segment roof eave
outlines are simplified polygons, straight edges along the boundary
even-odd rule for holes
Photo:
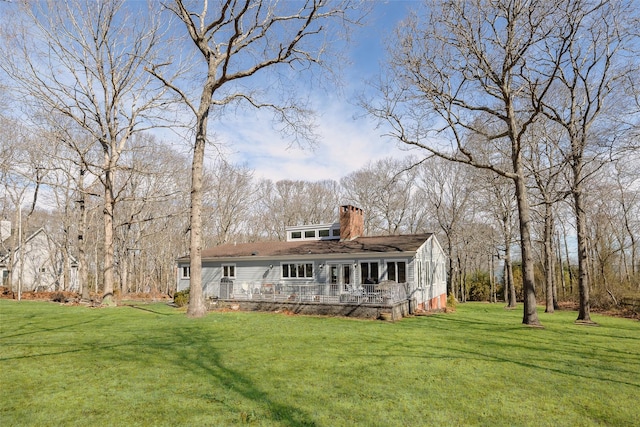
[[[231,256],[209,257],[202,257],[201,262],[241,262],[257,260],[269,261],[270,260],[278,261],[297,260],[315,260],[320,258],[324,260],[335,260],[356,258],[361,259],[377,259],[389,257],[396,257],[400,256],[411,257],[415,255],[418,250],[410,251],[378,252],[367,252],[347,253],[349,252],[337,253],[295,254],[287,254],[268,256]],[[185,263],[190,262],[190,257],[181,257],[176,260],[177,263]]]

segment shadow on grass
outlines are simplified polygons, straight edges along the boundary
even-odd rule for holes
[[[532,361],[528,361],[524,359],[511,358],[499,355],[486,353],[464,349],[451,349],[459,353],[481,357],[485,360],[492,360],[507,363],[511,363],[523,367],[546,372],[552,372],[568,376],[590,380],[611,382],[612,383],[634,387],[640,389],[640,383],[635,383],[623,380],[625,372],[621,370],[604,367],[598,367],[598,371],[593,375],[589,375],[577,372],[575,369],[563,369],[537,364]],[[620,379],[609,378],[596,374],[602,371],[608,371],[620,377]],[[554,353],[550,351],[549,357],[546,361],[553,364],[554,358]],[[626,373],[635,373],[635,371],[631,370]],[[517,344],[513,347],[520,347]],[[528,347],[524,346],[525,350]],[[579,363],[576,365],[579,367]]]
[[[130,303],[126,303],[122,306],[127,307],[133,308],[135,309],[152,313],[159,315],[166,316],[171,316],[176,314],[174,313],[165,313],[145,307]]]
[[[315,426],[316,424],[306,412],[293,406],[281,403],[275,400],[274,392],[262,390],[255,385],[251,378],[239,371],[225,366],[224,359],[212,344],[220,339],[202,328],[195,329],[191,331],[180,330],[177,337],[182,346],[178,346],[175,351],[176,363],[180,363],[185,369],[189,369],[193,372],[199,372],[207,378],[213,379],[223,387],[225,392],[234,392],[255,403],[256,407],[267,407],[264,416],[285,425],[294,427],[303,426]],[[238,410],[238,422],[247,422],[252,420],[244,418],[250,415]],[[197,352],[182,350],[190,347],[198,347]],[[214,399],[220,403],[221,399]]]
[[[261,389],[250,376],[240,370],[229,367],[230,356],[224,356],[216,347],[216,343],[243,338],[224,335],[220,336],[213,329],[215,325],[197,320],[186,322],[180,317],[175,325],[158,329],[149,329],[150,333],[143,332],[134,339],[119,340],[112,323],[100,325],[93,329],[94,335],[85,335],[72,343],[58,342],[51,336],[43,342],[9,344],[21,348],[23,353],[34,350],[39,353],[0,357],[0,361],[52,358],[73,354],[83,354],[107,367],[133,363],[142,366],[156,367],[160,361],[174,369],[174,374],[180,377],[180,372],[189,372],[188,378],[195,379],[193,384],[187,383],[186,399],[196,402],[192,416],[196,425],[204,419],[208,425],[215,425],[217,418],[232,418],[232,424],[263,422],[293,427],[317,426],[310,414],[294,405],[283,403],[275,392]],[[83,322],[72,323],[53,328],[39,327],[36,331],[10,335],[13,337],[32,333],[71,330],[78,326],[87,325],[104,317],[96,317]],[[212,402],[221,403],[226,409],[218,415],[211,406]],[[198,408],[209,407],[198,414]],[[198,388],[202,382],[208,386]]]
[[[56,331],[65,330],[74,327],[88,324],[97,321],[98,317],[80,322],[53,327],[45,327],[39,326],[34,329],[33,330],[4,335],[5,334],[0,335],[0,342],[7,338],[15,338],[13,337],[32,335],[40,333],[46,333]],[[28,326],[37,325],[34,321],[34,323],[26,324],[21,328],[24,328]]]
[[[605,327],[590,335],[585,335],[580,328],[574,330],[570,324],[562,331],[547,328],[543,330],[529,329],[522,325],[492,323],[476,319],[463,319],[445,316],[428,318],[428,325],[420,326],[441,330],[449,335],[454,331],[463,335],[466,342],[460,347],[453,338],[447,345],[449,351],[461,354],[463,359],[483,360],[510,363],[526,368],[596,381],[603,381],[640,388],[640,382],[632,382],[630,375],[634,377],[640,364],[640,356],[629,352],[626,348],[615,348],[607,344],[608,340],[638,340],[633,337],[612,335]],[[621,356],[638,362],[628,366],[617,366],[615,362]],[[593,375],[580,371],[593,369]],[[479,350],[494,348],[495,352]],[[415,326],[407,324],[409,329]],[[532,341],[526,341],[528,336]]]
[[[44,357],[56,356],[76,353],[101,351],[106,350],[112,350],[125,347],[132,343],[123,343],[125,344],[103,345],[88,345],[80,347],[58,351],[42,352],[34,354],[22,355],[18,356],[0,357],[0,362],[5,361],[27,359],[32,359]]]

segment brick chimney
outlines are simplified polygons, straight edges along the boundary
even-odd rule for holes
[[[348,205],[344,205],[339,207],[340,236],[340,240],[352,240],[363,235],[364,231],[364,224],[363,209]]]

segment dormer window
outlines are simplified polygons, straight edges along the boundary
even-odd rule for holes
[[[286,231],[287,241],[310,240],[323,240],[340,239],[340,231],[338,222],[333,224],[323,224],[303,225],[287,227]]]

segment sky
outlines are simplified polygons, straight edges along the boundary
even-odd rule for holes
[[[391,36],[395,27],[407,14],[407,10],[418,5],[418,0],[373,0],[371,12],[364,25],[353,29],[351,41],[346,53],[350,63],[344,67],[342,76],[343,88],[335,92],[317,86],[310,93],[310,100],[316,113],[316,123],[317,143],[312,148],[292,145],[290,140],[275,129],[271,115],[264,112],[246,109],[239,111],[235,117],[226,116],[224,125],[217,124],[210,126],[210,134],[221,151],[208,147],[207,158],[212,162],[220,151],[228,161],[246,166],[254,171],[254,177],[276,181],[284,179],[315,181],[328,179],[337,181],[369,163],[388,157],[404,158],[408,155],[407,148],[383,135],[384,130],[376,128],[376,122],[355,104],[358,96],[368,88],[366,82],[377,77],[385,54],[384,40]],[[165,129],[157,131],[158,136],[173,144],[176,134]]]
[[[328,179],[338,181],[342,177],[363,167],[368,163],[387,157],[405,158],[410,153],[395,141],[383,136],[384,131],[376,128],[376,122],[371,118],[367,118],[362,109],[356,105],[357,95],[367,88],[365,82],[375,78],[379,72],[379,66],[384,58],[384,39],[392,34],[394,28],[416,1],[375,1],[367,26],[355,28],[348,54],[351,64],[345,68],[343,75],[344,88],[339,93],[317,90],[312,93],[312,101],[317,114],[316,118],[318,142],[313,148],[292,146],[290,141],[276,131],[268,115],[261,116],[260,112],[243,111],[243,115],[232,120],[226,127],[233,130],[226,131],[217,129],[216,140],[222,142],[227,159],[236,164],[245,164],[254,171],[254,177],[276,181],[284,179],[315,181]]]

